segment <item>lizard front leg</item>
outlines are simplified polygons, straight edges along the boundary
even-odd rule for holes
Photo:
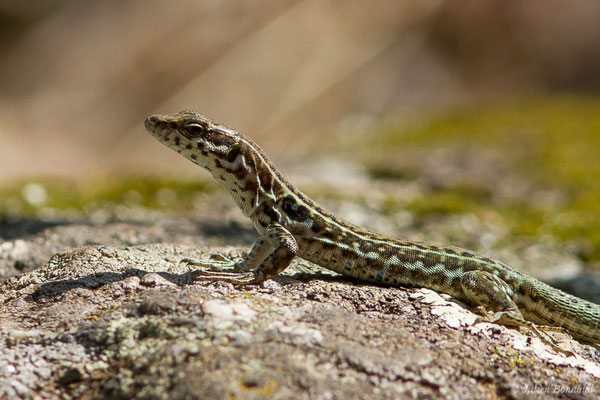
[[[274,222],[269,225],[265,231],[266,240],[262,242],[259,239],[246,259],[240,263],[236,269],[241,270],[237,272],[218,271],[209,269],[200,269],[192,272],[192,276],[193,280],[215,281],[224,281],[239,285],[254,284],[259,284],[283,271],[290,263],[297,253],[298,247],[295,239],[291,233],[280,224]],[[269,247],[274,250],[260,262],[260,258],[269,250]],[[208,264],[200,262],[191,264],[204,266]],[[253,264],[257,264],[261,263],[251,271]]]
[[[190,259],[182,259],[179,263],[184,263],[188,266],[193,266],[203,268],[208,268],[213,271],[221,271],[233,269],[237,271],[249,271],[254,269],[259,266],[262,261],[273,251],[273,246],[263,238],[259,238],[255,243],[249,253],[243,260],[237,261],[232,260],[220,253],[217,253],[218,260],[207,260],[197,261]]]

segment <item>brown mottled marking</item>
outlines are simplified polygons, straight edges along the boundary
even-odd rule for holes
[[[256,180],[252,179],[245,181],[245,186],[239,188],[242,190],[254,196],[257,190],[258,186]]]
[[[238,145],[234,145],[229,151],[226,158],[229,163],[233,163],[237,158],[237,157],[240,153],[240,146]]]

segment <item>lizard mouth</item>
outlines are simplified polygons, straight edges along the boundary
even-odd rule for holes
[[[148,132],[153,136],[163,142],[174,142],[175,137],[179,135],[170,129],[165,126],[165,122],[163,118],[157,115],[153,115],[145,119],[145,127]]]
[[[145,127],[147,131],[153,134],[158,134],[158,133],[162,134],[164,129],[159,129],[162,124],[160,123],[165,121],[159,116],[157,115],[153,115],[151,116],[146,118],[144,124],[145,122]]]

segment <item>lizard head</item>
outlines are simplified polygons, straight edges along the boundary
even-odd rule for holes
[[[182,111],[172,115],[153,115],[145,119],[145,126],[148,132],[163,144],[184,156],[193,162],[213,172],[214,165],[227,165],[233,162],[240,150],[239,146],[244,144],[239,133],[232,129],[212,121],[200,114],[192,111]]]

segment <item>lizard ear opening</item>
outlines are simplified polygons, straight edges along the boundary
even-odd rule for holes
[[[234,144],[236,145],[233,145],[227,154],[226,157],[227,162],[232,163],[235,161],[241,150],[241,146],[238,144]]]

